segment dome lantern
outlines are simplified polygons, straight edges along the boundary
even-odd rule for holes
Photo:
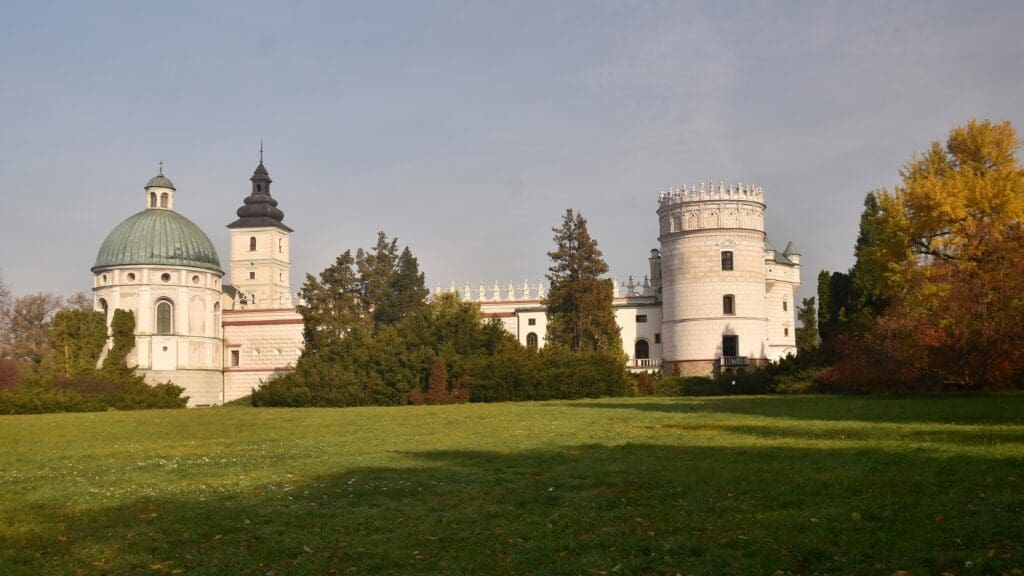
[[[175,189],[174,185],[163,173],[163,162],[159,162],[159,170],[158,174],[149,180],[145,186],[146,196],[146,209],[158,209],[173,210],[173,204]]]

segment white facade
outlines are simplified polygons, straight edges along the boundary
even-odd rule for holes
[[[185,388],[191,406],[216,405],[247,395],[264,380],[293,368],[303,351],[302,318],[293,304],[290,283],[291,229],[282,224],[283,214],[269,194],[271,180],[261,160],[252,178],[253,190],[238,213],[239,219],[229,225],[231,242],[229,285],[223,285],[218,256],[204,233],[174,211],[174,186],[160,173],[146,188],[146,210],[126,220],[106,239],[93,270],[95,307],[111,321],[115,309],[131,310],[136,320],[136,346],[129,358],[151,383],[171,381]],[[795,294],[800,282],[800,257],[792,243],[780,254],[767,242],[764,230],[765,197],[760,187],[705,185],[662,192],[658,207],[660,249],[650,251],[649,274],[640,284],[631,279],[617,289],[612,304],[630,369],[637,371],[661,370],[666,374],[705,375],[724,370],[739,370],[795,354]],[[526,282],[447,288],[465,300],[478,303],[485,318],[495,318],[525,346],[544,347],[546,338],[545,285]],[[187,239],[159,237],[161,224],[139,232],[120,230],[147,218],[181,227]],[[181,265],[176,265],[181,246],[201,239],[197,257],[182,256]],[[146,256],[145,233],[162,246],[160,259]],[[108,250],[107,244],[122,241],[121,251]]]
[[[95,309],[105,313],[109,327],[115,308],[132,311],[136,324],[136,346],[127,358],[152,384],[170,381],[184,388],[190,406],[218,405],[246,395],[270,376],[293,369],[303,347],[302,320],[293,303],[290,286],[290,230],[279,222],[283,214],[277,209],[256,210],[261,215],[254,226],[252,219],[243,217],[231,225],[230,285],[223,285],[215,249],[203,233],[184,217],[174,214],[174,187],[162,172],[146,186],[145,211],[129,218],[106,239],[93,270]],[[246,198],[246,207],[259,206],[269,198],[269,178],[261,161],[254,179],[254,193],[259,186],[259,199]],[[197,263],[190,249],[207,260]],[[114,264],[103,265],[113,256]]]
[[[706,375],[720,371],[741,370],[796,354],[794,297],[800,282],[799,255],[791,242],[784,253],[778,253],[767,241],[764,229],[765,196],[759,187],[720,184],[707,187],[663,191],[658,208],[660,250],[651,250],[649,275],[640,286],[632,281],[620,286],[612,303],[630,368],[635,371],[661,369],[665,374]],[[468,283],[459,293],[463,299],[477,301],[486,317],[496,317],[525,345],[530,334],[535,334],[539,345],[543,347],[546,328],[543,301],[519,295],[531,293],[528,284],[518,295],[511,282],[503,294],[497,282],[489,293],[482,283],[475,296]],[[539,284],[532,292],[544,292]]]

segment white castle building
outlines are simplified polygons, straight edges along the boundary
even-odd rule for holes
[[[251,190],[230,225],[230,275],[227,284],[214,244],[198,226],[174,210],[176,187],[161,171],[145,185],[144,210],[127,218],[106,236],[93,267],[95,309],[105,314],[109,325],[115,309],[131,310],[136,320],[136,346],[129,358],[151,383],[171,381],[184,388],[191,406],[217,405],[246,395],[263,380],[293,368],[303,348],[302,319],[294,305],[290,281],[291,229],[283,223],[284,215],[269,190],[272,182],[261,159],[251,178]],[[613,305],[631,370],[660,370],[667,374],[706,375],[719,371],[740,370],[796,353],[794,297],[800,281],[799,254],[792,243],[780,254],[769,244],[764,231],[764,193],[757,186],[704,185],[662,192],[659,199],[660,249],[651,250],[648,276],[639,284],[631,278],[618,289]],[[468,301],[477,302],[486,318],[496,318],[525,346],[543,347],[546,333],[545,285],[524,282],[519,289],[512,283],[447,288]]]
[[[631,371],[660,370],[667,375],[707,375],[721,371],[743,370],[796,353],[794,298],[800,283],[800,255],[792,242],[780,254],[769,241],[764,230],[765,197],[761,187],[719,184],[706,187],[705,183],[661,192],[658,204],[660,249],[651,250],[648,276],[639,284],[631,278],[619,287],[612,303]],[[546,332],[543,284],[524,283],[519,291],[511,281],[504,290],[497,282],[490,291],[481,283],[475,293],[467,282],[460,291],[452,284],[448,290],[478,302],[486,318],[500,318],[507,331],[516,335],[524,346],[543,346]]]

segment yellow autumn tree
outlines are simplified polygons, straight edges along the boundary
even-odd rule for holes
[[[1024,286],[1019,279],[1024,270],[1024,171],[1015,153],[1022,146],[1010,122],[972,121],[951,131],[945,147],[936,141],[924,155],[914,157],[901,172],[902,182],[892,190],[877,190],[878,209],[869,216],[874,242],[858,247],[858,267],[873,278],[885,297],[893,302],[862,341],[847,343],[847,371],[866,375],[870,370],[856,368],[868,362],[878,370],[861,382],[889,379],[906,388],[1004,388],[1024,384],[1024,355],[1019,346],[1020,325],[1024,325]]]
[[[925,154],[913,158],[901,172],[902,182],[891,191],[884,189],[876,191],[879,205],[874,224],[878,233],[878,243],[859,252],[859,261],[881,276],[882,284],[894,296],[909,279],[908,275],[924,270],[937,261],[962,261],[977,258],[980,250],[1015,233],[1024,221],[1024,172],[1015,153],[1021,144],[1011,123],[972,120],[968,124],[952,129],[945,146],[935,141]]]

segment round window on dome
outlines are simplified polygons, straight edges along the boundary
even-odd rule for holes
[[[198,275],[194,275],[192,278],[192,282],[194,285],[198,285],[200,282],[200,276]]]
[[[127,276],[127,278],[129,282],[133,282],[136,280],[136,276],[135,273],[128,273]]]
[[[171,274],[164,272],[161,276],[161,281],[165,283],[170,282],[171,278]]]
[[[103,284],[106,284],[107,282],[107,276],[108,275],[104,274],[101,279]]]

